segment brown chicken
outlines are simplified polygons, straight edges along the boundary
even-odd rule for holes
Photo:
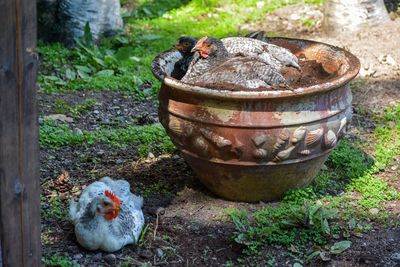
[[[254,55],[247,56],[240,53],[236,54],[229,53],[224,44],[220,39],[204,37],[198,41],[192,51],[196,51],[199,57],[192,61],[188,72],[182,80],[189,83],[203,86],[223,88],[226,87],[233,89],[237,89],[241,88],[248,89],[255,89],[268,88],[274,85],[281,85],[286,83],[285,79],[274,65],[268,63],[258,56]]]

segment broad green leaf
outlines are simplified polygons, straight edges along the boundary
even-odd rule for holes
[[[329,235],[330,233],[330,229],[329,224],[326,218],[325,218],[321,220],[321,228],[324,233]]]
[[[106,70],[102,70],[96,73],[96,76],[99,76],[106,77],[114,75],[114,70],[108,69],[104,69]]]
[[[68,80],[72,80],[76,78],[76,72],[68,68],[67,70],[66,68],[66,72],[65,75]]]
[[[321,252],[322,251],[318,250],[316,251],[315,251],[308,255],[306,257],[307,260],[311,260],[315,258],[316,257],[318,257]]]
[[[44,75],[45,79],[53,81],[59,81],[62,79],[56,76],[48,75],[50,76],[45,76]]]
[[[79,77],[82,78],[89,78],[90,76],[88,73],[80,70],[77,71]]]
[[[104,61],[101,59],[97,57],[93,57],[93,60],[101,66],[104,67],[105,65]]]
[[[323,251],[324,252],[322,252],[319,254],[320,258],[324,261],[330,261],[331,259],[327,253]]]
[[[352,243],[351,241],[339,241],[341,242],[336,242],[330,249],[330,253],[333,254],[339,254],[343,252],[349,248],[351,247]]]
[[[76,65],[75,67],[78,71],[79,74],[79,71],[82,72],[89,74],[92,73],[92,69],[86,66]]]

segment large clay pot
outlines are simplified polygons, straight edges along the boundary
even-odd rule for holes
[[[344,133],[352,113],[351,105],[352,95],[348,82],[356,76],[360,67],[359,61],[354,55],[337,47],[313,41],[272,37],[271,42],[289,49],[295,54],[321,63],[324,69],[330,73],[336,73],[336,77],[322,83],[291,90],[253,91],[240,91],[218,90],[188,85],[169,76],[173,69],[175,62],[182,57],[177,51],[169,51],[161,54],[153,61],[152,70],[156,77],[162,81],[159,97],[159,119],[173,142],[182,153],[187,162],[197,174],[202,182],[214,193],[226,199],[251,202],[276,200],[282,197],[287,190],[307,185],[315,177],[330,153]]]

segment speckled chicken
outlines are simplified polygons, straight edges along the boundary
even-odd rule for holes
[[[185,82],[198,85],[222,88],[229,85],[232,88],[245,88],[252,89],[265,88],[274,85],[280,85],[285,84],[286,80],[280,73],[278,69],[273,65],[268,63],[258,56],[255,55],[247,56],[240,53],[236,54],[229,53],[220,39],[206,37],[199,40],[193,50],[198,52],[200,56],[197,62],[192,61],[193,67],[191,72],[182,79]]]
[[[294,68],[301,69],[296,56],[287,49],[273,44],[262,41],[256,39],[243,37],[230,37],[226,38],[223,38],[222,41],[224,45],[227,49],[229,53],[234,54],[240,53],[249,56],[257,56],[267,63],[273,66],[279,70],[285,66]]]
[[[204,79],[203,83],[221,81],[227,79],[233,81],[230,73],[222,73],[233,67],[235,74],[239,72],[241,76],[234,79],[237,83],[240,79],[240,86],[252,84],[253,86],[246,88],[252,88],[260,82],[253,83],[259,79],[253,76],[261,77],[264,75],[270,75],[262,79],[268,84],[287,84],[296,80],[300,75],[300,68],[297,57],[288,50],[284,48],[258,40],[244,37],[231,37],[220,40],[213,38],[204,37],[197,42],[196,47],[202,47],[202,49],[193,49],[199,51],[194,56],[182,81],[191,83],[196,82],[201,82],[198,78],[210,70],[210,72],[202,78],[208,77],[206,82]],[[212,78],[211,70],[222,63],[225,64],[217,69],[222,72],[217,74],[216,72]],[[250,57],[258,63],[251,70],[251,61],[246,57]],[[245,63],[246,68],[240,70],[240,62]],[[227,60],[230,60],[230,68],[227,68]],[[248,72],[246,77],[245,71],[250,71],[258,71],[255,73]],[[247,78],[253,81],[244,82],[243,80]],[[234,63],[230,59],[236,56]],[[253,37],[260,37],[256,33]],[[207,53],[202,51],[207,49]],[[214,40],[211,42],[206,40]],[[262,62],[266,63],[263,66]],[[283,77],[282,73],[286,74]]]
[[[123,180],[114,180],[109,177],[105,177],[98,181],[94,182],[84,189],[80,197],[78,202],[72,201],[70,205],[70,217],[75,226],[75,235],[80,245],[89,250],[96,250],[98,249],[109,252],[113,252],[118,250],[128,244],[136,243],[139,239],[144,223],[143,213],[141,209],[143,202],[142,197],[136,196],[130,192],[130,186],[128,182]]]
[[[186,73],[191,62],[193,58],[194,53],[190,50],[196,45],[197,40],[193,38],[185,36],[183,36],[179,38],[177,42],[174,46],[175,49],[181,53],[182,57],[180,60],[175,63],[174,68],[171,74],[171,76],[177,79],[181,79]]]

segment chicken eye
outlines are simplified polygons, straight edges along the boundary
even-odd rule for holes
[[[187,47],[190,45],[188,42],[184,42],[183,44],[186,48]]]
[[[105,202],[104,201],[103,206],[107,207],[110,206],[110,203]]]

